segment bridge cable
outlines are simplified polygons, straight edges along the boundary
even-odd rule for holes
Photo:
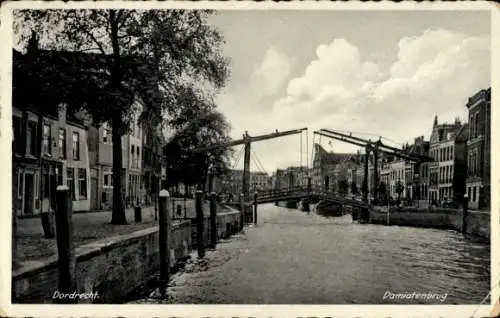
[[[262,163],[256,153],[256,151],[255,153],[252,149],[252,153],[253,153],[255,158],[257,162],[260,166],[260,167],[261,168],[257,167],[263,171],[261,172],[263,172],[267,173],[265,168],[264,168]]]
[[[236,159],[233,165],[232,169],[233,171],[239,162],[243,153],[243,147],[241,147]]]
[[[310,160],[311,164],[311,168],[313,168],[314,158],[313,153],[314,155],[315,147],[315,138],[316,134],[313,134],[312,145],[313,143],[311,150],[311,156]]]
[[[309,156],[308,143],[309,145],[308,140],[308,130],[306,130],[306,168],[309,169],[309,159],[308,154]]]
[[[254,151],[252,150],[251,149],[252,157],[251,155],[251,160],[255,166],[258,172],[264,172],[266,171],[262,171],[262,167],[260,166],[259,165],[256,159],[256,155]]]
[[[302,167],[302,163],[303,157],[302,159],[303,153],[302,149],[303,147],[303,133],[301,130],[300,139],[300,162],[299,166]]]

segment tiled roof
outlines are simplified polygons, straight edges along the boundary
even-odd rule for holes
[[[356,158],[356,154],[348,153],[338,153],[328,152],[318,144],[315,144],[315,148],[318,156],[319,156],[321,161],[326,164],[337,164],[345,162]]]

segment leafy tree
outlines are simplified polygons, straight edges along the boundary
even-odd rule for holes
[[[74,82],[61,81],[70,85],[69,92],[79,91],[72,99],[65,96],[71,107],[83,108],[91,115],[95,123],[108,122],[112,128],[113,156],[113,208],[111,224],[127,224],[123,203],[121,171],[122,163],[122,152],[121,137],[128,132],[134,110],[132,106],[135,96],[139,96],[147,106],[140,120],[153,125],[161,125],[163,113],[175,112],[179,108],[191,106],[176,99],[185,95],[179,92],[196,83],[200,83],[200,87],[220,88],[225,84],[228,73],[227,60],[221,53],[222,37],[217,30],[207,24],[207,17],[213,12],[193,10],[111,10],[20,10],[15,12],[15,26],[19,44],[26,41],[27,28],[35,30],[42,35],[45,48],[97,55],[99,74],[99,82],[90,77],[90,82],[78,89]],[[68,69],[79,76],[81,69],[70,66]],[[199,93],[196,97],[205,97]]]
[[[167,164],[168,186],[175,186],[180,183],[190,186],[196,185],[200,188],[204,185],[208,172],[209,166],[212,166],[214,175],[224,175],[229,169],[229,161],[231,153],[229,149],[216,147],[209,151],[197,151],[201,148],[209,148],[218,144],[224,143],[229,141],[228,133],[230,128],[224,116],[216,110],[214,105],[204,104],[189,108],[186,108],[170,121],[172,126],[178,129],[172,138],[166,145],[164,150],[167,158]],[[203,109],[203,112],[195,110],[199,110]]]

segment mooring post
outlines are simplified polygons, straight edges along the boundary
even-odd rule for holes
[[[56,188],[56,233],[58,256],[58,269],[59,275],[58,288],[58,292],[62,294],[70,294],[76,291],[76,287],[75,273],[76,263],[73,236],[72,209],[72,202],[69,191],[69,187],[65,185],[61,185]],[[72,299],[66,298],[55,300],[60,303],[76,303],[78,298]]]
[[[257,192],[255,192],[253,198],[253,202],[254,218],[253,216],[254,225],[257,225],[258,220],[257,215],[258,217],[258,196]]]
[[[218,236],[217,223],[217,202],[216,200],[217,196],[215,192],[211,192],[210,205],[210,217],[211,237],[211,242],[210,247],[214,249],[216,248]]]
[[[462,233],[466,233],[467,229],[467,224],[468,206],[469,199],[467,195],[467,193],[464,197],[463,201],[462,220],[462,230],[461,228]]]
[[[196,234],[197,240],[197,244],[198,258],[200,259],[205,257],[205,252],[204,235],[203,230],[204,232],[204,216],[202,203],[202,199],[203,193],[201,190],[197,190],[195,196],[196,221],[197,235]]]
[[[169,277],[169,270],[170,266],[169,261],[169,236],[170,214],[168,210],[168,203],[169,193],[166,189],[162,189],[159,194],[159,239],[160,261],[160,290],[163,295],[165,290],[168,285]]]
[[[245,211],[245,207],[244,194],[242,193],[240,193],[240,212],[240,229],[241,231],[244,227],[245,217],[244,219]]]

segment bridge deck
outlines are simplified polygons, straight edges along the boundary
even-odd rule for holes
[[[256,196],[257,204],[262,204],[283,201],[287,201],[300,200],[306,198],[313,198],[341,205],[356,207],[361,208],[367,208],[371,206],[368,203],[361,201],[344,197],[332,192],[321,190],[323,189],[312,188],[308,190],[302,187],[293,187],[294,188],[271,189],[273,190],[260,191],[256,192]],[[235,202],[230,205],[239,206],[240,202]],[[254,196],[251,200],[246,202],[254,203]]]

